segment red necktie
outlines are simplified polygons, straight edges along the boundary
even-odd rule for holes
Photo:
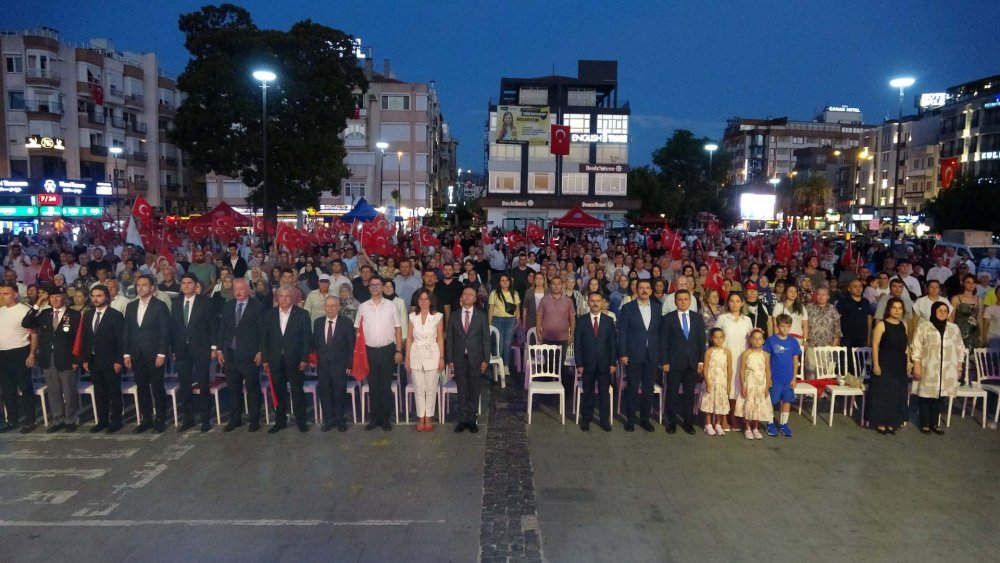
[[[598,317],[595,316],[593,326],[594,336],[597,337],[599,332],[599,322]]]
[[[326,339],[326,342],[328,345],[332,343],[333,327],[333,322],[332,320],[328,320]]]
[[[471,311],[466,310],[464,316],[464,322],[463,324],[464,330],[467,334],[469,328]]]

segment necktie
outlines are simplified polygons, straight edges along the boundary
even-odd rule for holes
[[[597,316],[593,317],[593,328],[594,336],[597,337],[599,332],[599,321]]]
[[[186,299],[185,298],[183,310],[185,326],[189,325],[190,311],[190,300]]]
[[[686,312],[681,314],[682,322],[682,329],[686,340],[689,336],[689,330],[688,317]]]
[[[95,316],[93,328],[93,332],[91,340],[91,354],[93,355],[95,351],[96,333],[101,321],[102,312],[98,311]]]
[[[467,309],[464,313],[464,320],[463,324],[464,330],[467,333],[469,329],[471,312]]]
[[[328,323],[326,337],[326,342],[328,345],[332,343],[333,327],[333,321],[328,319]]]
[[[234,327],[238,327],[240,323],[243,312],[244,307],[245,303],[238,303],[236,309],[235,318],[235,322]]]
[[[54,314],[53,325],[53,331],[57,330],[61,320],[62,314],[61,309],[60,311],[56,311]]]

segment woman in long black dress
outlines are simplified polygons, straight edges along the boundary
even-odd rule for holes
[[[873,375],[869,383],[868,398],[870,406],[869,423],[881,434],[894,434],[896,429],[906,420],[908,384],[906,352],[908,341],[905,325],[902,321],[904,313],[904,305],[901,299],[894,297],[887,302],[885,319],[877,323],[873,332],[873,355],[872,359]]]

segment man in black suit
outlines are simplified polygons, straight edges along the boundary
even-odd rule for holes
[[[461,294],[460,307],[452,314],[447,326],[447,332],[445,341],[447,362],[453,373],[458,390],[459,411],[459,420],[455,428],[456,434],[468,428],[473,434],[478,432],[477,418],[482,374],[487,370],[490,351],[490,332],[486,312],[476,306],[477,296],[476,290],[467,286]]]
[[[209,298],[198,294],[197,288],[198,280],[194,274],[186,273],[181,277],[180,288],[181,296],[175,300],[171,310],[174,361],[178,376],[178,408],[183,414],[183,422],[178,430],[182,432],[194,426],[195,412],[199,415],[201,422],[201,432],[207,432],[211,425],[211,409],[209,372],[212,354],[211,346],[216,330],[216,313],[214,305]],[[196,395],[192,392],[194,383],[198,385],[200,393]]]
[[[122,403],[121,382],[122,360],[124,345],[124,315],[109,306],[111,298],[109,289],[102,285],[95,285],[90,292],[92,307],[85,315],[83,320],[80,352],[82,365],[90,374],[94,388],[97,419],[90,431],[94,433],[105,431],[110,434],[122,429]]]
[[[289,394],[288,387],[290,386],[297,427],[302,432],[308,431],[306,420],[303,370],[307,365],[310,346],[311,329],[309,315],[305,310],[294,305],[298,292],[293,287],[285,285],[276,291],[278,307],[270,309],[264,314],[263,331],[263,359],[265,371],[270,371],[271,383],[277,398],[275,423],[268,432],[273,434],[287,427],[287,419]]]
[[[157,433],[165,431],[166,397],[163,378],[165,363],[169,345],[170,313],[165,303],[155,297],[156,285],[154,277],[145,273],[139,277],[135,285],[138,299],[129,303],[126,308],[124,335],[124,366],[133,371],[137,385],[141,420],[134,432],[141,433],[151,428]],[[155,421],[153,410],[155,401]]]
[[[239,255],[237,243],[229,243],[228,248],[229,255],[225,262],[230,265],[234,278],[244,278],[248,270],[248,265],[245,259]]]
[[[80,313],[67,307],[65,287],[52,286],[49,290],[49,307],[34,313],[30,327],[36,330],[38,337],[38,365],[44,374],[46,385],[46,391],[52,416],[47,433],[53,433],[63,429],[69,432],[74,432],[78,425],[79,396],[77,387],[78,377],[76,370],[78,366],[77,361],[73,354],[73,348],[80,322]]]
[[[617,353],[615,325],[611,318],[601,314],[603,303],[603,295],[598,292],[592,292],[588,297],[589,314],[579,316],[577,320],[574,344],[575,363],[578,375],[582,376],[581,430],[588,431],[594,408],[594,386],[596,382],[599,397],[600,427],[607,432],[611,432],[609,397],[610,376],[616,372]]]
[[[683,428],[686,433],[695,434],[693,423],[694,413],[695,387],[704,368],[703,360],[706,349],[705,326],[701,315],[690,311],[691,295],[685,288],[675,292],[675,302],[677,309],[664,317],[661,348],[666,378],[666,431],[671,434],[676,432],[676,427],[683,417]],[[680,387],[683,387],[683,395],[679,394]]]
[[[339,316],[340,302],[338,297],[329,294],[324,301],[325,316],[315,319],[312,334],[312,351],[316,354],[318,383],[318,391],[324,415],[322,431],[325,432],[336,426],[341,433],[347,429],[344,413],[348,398],[346,391],[347,379],[351,371],[356,337],[352,321],[345,316]]]
[[[249,432],[256,432],[259,428],[261,397],[260,373],[262,341],[262,325],[263,307],[258,300],[250,298],[250,289],[246,278],[234,278],[233,283],[234,300],[223,307],[218,326],[218,333],[213,347],[216,359],[225,370],[227,386],[230,391],[230,419],[223,431],[229,432],[242,425],[243,402],[241,401],[245,385],[248,396],[248,406]]]
[[[653,432],[653,427],[650,420],[655,378],[661,367],[660,346],[661,314],[662,306],[656,299],[651,299],[652,291],[650,280],[638,280],[637,289],[637,299],[631,301],[621,308],[618,318],[619,331],[618,336],[618,346],[619,360],[626,369],[627,380],[624,397],[624,406],[626,421],[624,428],[628,432],[634,431],[637,407],[639,411],[639,426],[648,432]],[[639,398],[640,384],[642,389],[641,402]]]

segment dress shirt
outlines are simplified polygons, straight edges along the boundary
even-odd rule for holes
[[[185,326],[189,321],[191,312],[193,311],[195,297],[194,295],[184,298],[184,303],[182,303],[182,313],[183,315],[184,308],[185,304],[187,308],[187,314],[184,319]]]
[[[58,309],[53,309],[52,315],[52,325],[53,329],[56,329],[61,321],[66,311],[65,307]]]
[[[92,329],[95,333],[99,325],[98,322],[98,317],[102,322],[107,312],[108,306],[103,306],[105,307],[98,308],[94,310]]]
[[[364,322],[364,334],[367,347],[384,347],[395,343],[395,328],[401,328],[401,323],[397,309],[394,303],[383,298],[377,304],[372,300],[365,301],[359,306],[357,316],[354,324],[355,328],[359,328],[363,318]]]
[[[137,325],[142,327],[143,320],[150,301],[153,297],[150,297],[144,300],[139,298],[137,309]]]
[[[290,315],[291,308],[284,310],[279,308],[279,322],[280,328],[282,335],[284,335]]]
[[[637,302],[638,308],[644,324],[645,328],[648,329],[650,324],[651,318],[651,303],[647,302],[646,306]]]
[[[335,333],[337,320],[338,317],[328,317],[327,315],[325,325],[323,329],[324,333],[324,342],[332,342]]]

